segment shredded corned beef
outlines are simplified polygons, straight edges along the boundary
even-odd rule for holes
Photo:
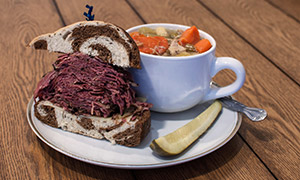
[[[140,107],[144,109],[149,109],[151,105],[147,103],[140,102],[136,100],[135,93],[131,87],[133,83],[131,75],[123,69],[103,62],[99,58],[86,55],[79,53],[75,53],[73,54],[67,54],[59,56],[57,61],[53,64],[54,70],[46,74],[39,83],[34,93],[34,99],[38,98],[41,100],[47,100],[57,105],[74,114],[86,114],[104,117],[112,116],[113,114],[118,113],[123,114],[125,109],[131,106]]]

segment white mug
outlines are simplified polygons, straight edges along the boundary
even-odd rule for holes
[[[226,96],[231,95],[241,88],[245,80],[245,71],[243,65],[236,59],[229,57],[215,57],[216,42],[215,42],[214,38],[207,33],[200,30],[199,29],[200,37],[208,39],[213,46],[207,51],[203,53],[195,55],[177,57],[152,55],[140,52],[141,60],[141,69],[130,69],[134,80],[138,85],[138,87],[134,88],[138,96],[146,98],[148,102],[153,104],[151,110],[159,112],[177,112],[186,110],[200,103]],[[237,78],[233,83],[225,87],[215,88],[209,87],[213,76],[223,69],[229,69],[235,72]],[[180,29],[184,30],[190,27],[187,26],[174,24],[156,23],[136,26],[127,30],[127,32],[134,32],[143,27],[147,27],[151,28],[164,27],[167,29]]]

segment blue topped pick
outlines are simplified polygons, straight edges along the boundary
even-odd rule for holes
[[[88,17],[85,19],[88,21],[93,21],[94,20],[94,16],[96,16],[91,14],[93,9],[93,6],[86,5],[86,9],[87,7],[89,9],[88,13],[84,12],[84,14],[83,12],[84,16]]]

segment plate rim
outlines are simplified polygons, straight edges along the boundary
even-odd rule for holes
[[[46,144],[55,150],[69,157],[88,163],[100,166],[112,168],[125,169],[152,169],[156,168],[165,167],[181,164],[199,158],[208,154],[218,149],[224,145],[233,138],[239,129],[241,125],[242,121],[242,117],[240,113],[236,112],[234,113],[237,113],[237,120],[234,128],[228,136],[228,137],[221,142],[209,149],[201,153],[182,159],[177,159],[171,160],[167,162],[154,163],[150,164],[130,164],[112,163],[94,160],[87,158],[81,157],[78,155],[69,152],[58,147],[47,140],[39,131],[34,124],[31,115],[32,107],[34,100],[32,96],[27,106],[27,120],[30,126],[30,127],[37,137]]]

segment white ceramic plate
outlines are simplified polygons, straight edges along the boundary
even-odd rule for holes
[[[241,116],[237,113],[224,108],[219,116],[209,130],[194,143],[182,154],[174,157],[162,158],[153,153],[149,146],[152,140],[165,135],[182,126],[193,119],[208,107],[210,103],[202,104],[184,112],[179,113],[165,114],[152,112],[151,117],[151,130],[148,135],[138,147],[131,148],[118,145],[113,145],[105,140],[100,140],[64,131],[60,129],[53,128],[40,122],[34,115],[34,102],[31,98],[27,108],[27,118],[31,128],[34,132],[41,140],[54,149],[70,157],[92,164],[108,167],[128,169],[142,169],[164,167],[183,163],[203,156],[219,148],[225,144],[235,135],[239,128],[241,123]]]

